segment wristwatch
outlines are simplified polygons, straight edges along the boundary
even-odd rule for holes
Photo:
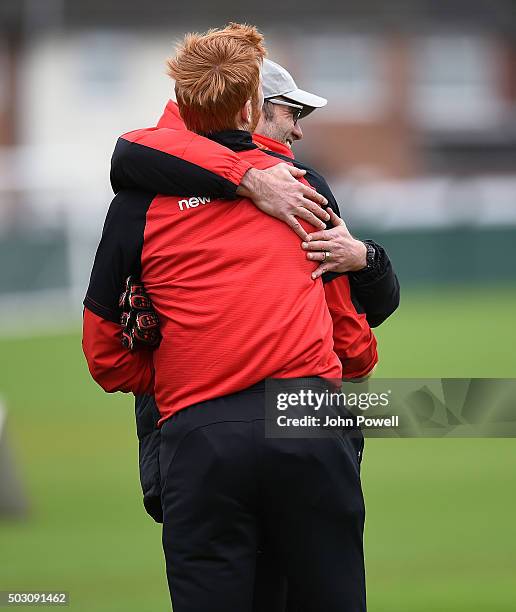
[[[366,257],[366,267],[362,270],[370,270],[375,267],[377,252],[375,246],[369,241],[363,241],[365,245],[367,250]]]

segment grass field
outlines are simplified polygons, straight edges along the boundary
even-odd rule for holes
[[[30,516],[24,520],[0,522],[0,590],[69,590],[72,610],[88,612],[155,612],[169,609],[161,549],[160,530],[143,512],[137,476],[137,457],[131,396],[104,394],[90,379],[81,353],[79,329],[58,335],[0,340],[0,391],[9,409],[9,433],[31,501]],[[362,473],[367,507],[366,553],[369,612],[514,612],[516,608],[516,439],[464,439],[386,440],[368,439]],[[378,333],[382,359],[377,375],[388,377],[516,377],[515,289],[436,289],[405,293],[400,310]]]

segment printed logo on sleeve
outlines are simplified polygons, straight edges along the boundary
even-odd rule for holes
[[[211,197],[196,196],[198,197],[191,197],[187,199],[182,199],[178,201],[178,205],[181,211],[191,208],[195,208],[199,206],[199,205],[203,205],[207,204],[211,202]]]

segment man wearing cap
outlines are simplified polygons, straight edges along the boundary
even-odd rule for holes
[[[293,78],[285,68],[272,60],[266,59],[263,64],[262,75],[262,85],[264,100],[267,104],[263,108],[267,108],[269,104],[283,105],[293,109],[292,114],[296,127],[295,134],[290,133],[287,129],[282,135],[278,134],[278,130],[274,130],[274,135],[268,133],[267,125],[257,126],[255,133],[273,138],[292,147],[293,142],[302,138],[302,132],[297,122],[307,116],[316,109],[327,105],[326,99],[298,88]]]
[[[325,179],[311,168],[295,160],[291,149],[293,142],[304,137],[299,121],[327,103],[326,99],[298,88],[293,78],[285,68],[267,58],[263,63],[262,82],[264,101],[261,117],[253,136],[255,142],[280,158],[294,163],[297,167],[306,170],[306,178],[311,185],[328,199],[332,229],[311,233],[303,245],[309,259],[322,262],[314,274],[314,278],[324,274],[326,279],[334,277],[329,273],[348,273],[351,292],[359,312],[365,312],[370,326],[375,327],[381,324],[399,305],[399,284],[389,259],[383,248],[370,240],[364,241],[366,266],[358,267],[362,256],[361,243],[352,237],[340,215],[338,204]]]

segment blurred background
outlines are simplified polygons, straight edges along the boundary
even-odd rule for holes
[[[106,395],[90,380],[80,349],[81,305],[104,217],[110,201],[109,160],[118,134],[155,124],[173,90],[163,64],[183,33],[241,20],[256,24],[266,35],[270,57],[288,67],[300,87],[328,98],[328,105],[303,121],[304,140],[295,146],[296,156],[326,175],[352,232],[385,244],[401,279],[403,300],[398,312],[378,330],[382,377],[516,377],[516,7],[513,0],[428,1],[270,2],[255,4],[199,1],[190,7],[162,0],[2,0],[0,7],[0,394],[4,408],[0,418],[0,589],[70,590],[72,610],[168,610],[159,528],[146,517],[140,503],[131,397]],[[371,612],[514,611],[516,446],[513,439],[491,440],[368,440],[363,476],[368,511],[366,545]]]

